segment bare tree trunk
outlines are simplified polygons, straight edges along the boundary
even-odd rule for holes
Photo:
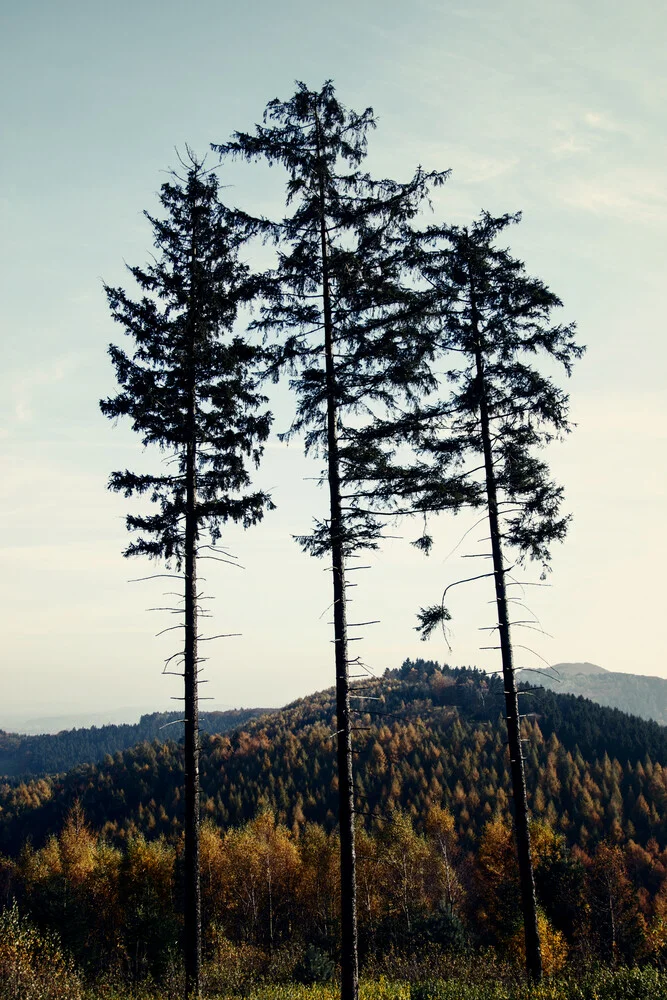
[[[267,847],[267,881],[269,905],[269,950],[270,954],[273,954],[274,937],[273,932],[273,910],[272,887],[272,878],[268,845]]]
[[[610,890],[609,897],[609,911],[611,935],[611,963],[614,967],[617,965],[618,957],[617,936],[616,931],[616,924],[613,901],[613,895]]]
[[[537,908],[531,850],[525,777],[520,732],[520,722],[506,594],[505,573],[499,524],[496,482],[493,459],[489,414],[478,316],[475,305],[473,280],[470,274],[473,335],[474,333],[476,370],[479,387],[480,422],[484,456],[487,500],[503,675],[515,818],[515,824],[526,951],[526,966],[529,977],[538,983],[542,977],[542,961],[537,919]]]
[[[200,997],[201,949],[201,900],[199,858],[200,811],[199,764],[199,735],[197,669],[197,616],[196,537],[194,447],[188,447],[186,535],[185,600],[185,713],[184,736],[185,791],[185,942],[186,1000]]]
[[[333,324],[330,296],[326,232],[324,178],[320,169],[319,185],[320,201],[320,232],[321,242],[327,409],[328,478],[330,498],[330,530],[334,602],[333,606],[336,679],[337,755],[339,789],[339,809],[341,888],[341,1000],[358,1000],[358,947],[354,818],[354,800],[346,611],[344,548],[343,543],[343,520],[341,508],[340,465],[337,431],[338,414],[334,356]],[[319,146],[319,121],[317,131]]]
[[[452,880],[452,876],[449,858],[449,854],[446,841],[443,836],[440,840],[440,846],[445,865],[446,881],[446,894],[447,904],[450,915],[453,915],[454,907]]]
[[[196,569],[197,531],[197,506],[196,369],[196,321],[194,295],[191,291],[190,314],[190,327],[186,461],[185,566],[185,623],[184,666],[185,706],[184,719],[185,819],[185,835],[184,856],[185,864],[184,909],[185,999],[200,998],[201,957],[200,816],[198,668],[197,574]],[[194,282],[194,269],[196,265],[196,241],[193,234],[191,267],[191,281]]]

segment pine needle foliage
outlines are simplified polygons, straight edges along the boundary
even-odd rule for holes
[[[346,559],[363,548],[375,546],[382,530],[379,518],[359,501],[357,486],[367,475],[365,446],[358,441],[358,426],[372,424],[379,412],[392,411],[400,400],[412,400],[430,374],[422,364],[415,294],[405,281],[406,226],[419,212],[432,186],[444,182],[447,173],[427,173],[420,168],[405,185],[388,179],[376,180],[361,169],[367,150],[368,134],[376,125],[372,109],[356,112],[345,108],[337,99],[331,80],[316,92],[300,82],[290,101],[271,100],[255,133],[236,133],[231,142],[213,147],[222,155],[281,164],[287,172],[287,205],[293,212],[275,226],[279,256],[277,268],[265,278],[266,303],[255,326],[278,340],[272,365],[276,374],[288,367],[297,400],[296,414],[289,434],[303,433],[306,451],[323,456],[329,493],[329,518],[317,521],[311,534],[298,539],[308,553],[332,558],[334,646],[336,662],[339,819],[341,833],[342,987],[344,1000],[358,1000],[354,815],[345,568]]]
[[[574,325],[551,324],[551,313],[563,303],[538,279],[526,276],[524,264],[496,245],[497,237],[521,216],[507,215],[495,219],[486,212],[470,227],[432,227],[414,237],[414,264],[433,301],[434,364],[444,364],[449,392],[440,400],[414,414],[413,443],[422,460],[419,467],[428,499],[453,469],[476,489],[475,505],[486,507],[491,542],[492,576],[494,580],[498,618],[497,633],[502,661],[526,944],[526,964],[530,976],[538,981],[542,974],[518,704],[508,610],[506,550],[511,550],[518,562],[532,558],[548,569],[551,544],[564,538],[569,518],[561,514],[562,489],[550,479],[548,465],[534,452],[570,430],[567,395],[532,362],[536,355],[563,368],[568,376],[584,349],[574,341]],[[441,604],[421,610],[419,620],[424,638],[450,617],[442,597]]]
[[[279,247],[279,266],[264,278],[265,306],[254,326],[274,341],[272,372],[289,371],[297,402],[295,418],[285,438],[302,433],[307,453],[328,457],[332,415],[334,419],[343,507],[339,533],[345,555],[376,546],[382,530],[381,519],[365,508],[361,491],[354,488],[370,474],[379,478],[368,462],[371,445],[360,429],[373,426],[383,413],[394,412],[435,384],[425,363],[420,298],[407,280],[406,253],[409,223],[428,205],[431,188],[442,185],[450,172],[426,172],[420,167],[407,183],[374,178],[362,169],[370,133],[377,125],[372,108],[355,113],[339,103],[331,80],[317,92],[298,82],[295,95],[287,102],[272,100],[254,134],[237,133],[231,142],[212,146],[221,154],[281,164],[288,173],[287,204],[294,211],[273,228]],[[319,520],[310,535],[297,539],[307,551],[319,557],[330,553],[332,545],[331,523]],[[330,347],[331,364],[328,370],[324,360]],[[331,344],[327,347],[327,326],[331,332]]]
[[[145,494],[158,509],[154,514],[126,516],[128,530],[139,535],[126,549],[125,555],[145,555],[182,565],[184,554],[188,441],[196,438],[197,529],[218,541],[221,525],[230,520],[249,526],[260,520],[271,501],[263,491],[247,491],[250,485],[249,464],[258,464],[271,421],[253,372],[258,360],[259,349],[233,330],[239,306],[253,297],[249,268],[239,260],[239,252],[249,234],[248,222],[219,202],[217,177],[189,152],[185,179],[175,176],[161,187],[160,202],[166,216],[161,219],[144,212],[152,227],[157,257],[145,267],[133,266],[127,268],[145,295],[135,300],[121,288],[104,285],[112,315],[134,342],[131,353],[113,344],[108,348],[121,392],[101,402],[102,412],[110,418],[129,417],[145,446],[154,445],[174,458],[175,472],[158,474],[115,471],[108,487],[129,497]]]
[[[185,762],[185,999],[200,996],[201,952],[201,897],[199,863],[199,738],[198,655],[200,596],[197,589],[197,561],[203,536],[217,543],[222,525],[230,521],[249,526],[259,521],[272,502],[266,492],[252,491],[248,464],[258,464],[271,421],[255,373],[260,351],[234,329],[239,306],[253,297],[253,283],[238,253],[253,229],[252,223],[221,205],[217,180],[189,150],[185,178],[175,176],[161,187],[160,201],[166,215],[162,219],[146,214],[152,226],[157,257],[145,268],[131,266],[130,271],[144,295],[136,301],[119,288],[105,287],[112,315],[134,342],[131,355],[113,344],[109,350],[121,391],[115,397],[101,401],[102,411],[110,417],[128,416],[145,444],[167,452],[172,473],[113,472],[108,486],[128,497],[146,495],[158,509],[156,513],[127,515],[127,529],[140,535],[125,550],[127,556],[142,555],[174,562],[184,581],[182,657],[185,694],[184,744]]]

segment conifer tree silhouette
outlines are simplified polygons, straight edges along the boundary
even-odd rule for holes
[[[508,580],[507,550],[514,552],[518,562],[532,558],[548,568],[551,544],[564,538],[569,518],[559,513],[563,490],[550,479],[547,465],[534,451],[568,431],[568,396],[531,361],[537,354],[563,367],[567,375],[584,350],[574,342],[574,325],[550,325],[550,314],[563,303],[538,279],[527,277],[523,263],[495,245],[498,235],[521,215],[506,215],[496,219],[485,212],[471,227],[435,226],[414,235],[413,260],[431,303],[434,366],[445,368],[445,382],[452,390],[442,398],[414,409],[409,420],[412,444],[420,458],[412,471],[414,491],[420,496],[419,510],[438,509],[436,492],[444,480],[450,485],[458,476],[471,492],[467,501],[486,509],[490,533],[492,572],[495,588],[497,622],[490,634],[498,634],[503,676],[528,974],[537,981],[542,973],[517,691],[507,594]],[[423,638],[450,617],[443,597],[441,604],[422,609],[419,616]]]
[[[316,92],[299,83],[290,101],[272,100],[254,133],[236,133],[232,141],[212,147],[221,154],[283,164],[288,174],[287,201],[294,211],[275,228],[279,243],[279,264],[265,283],[266,304],[256,327],[281,337],[273,358],[276,371],[288,365],[298,402],[291,433],[304,432],[306,450],[323,455],[327,466],[321,477],[328,484],[329,518],[316,523],[311,534],[298,539],[310,554],[330,557],[332,566],[341,864],[342,1000],[358,1000],[358,985],[354,811],[348,636],[346,605],[346,562],[356,551],[376,545],[381,532],[380,519],[362,505],[362,492],[356,488],[366,475],[363,440],[358,436],[358,423],[374,422],[374,406],[383,412],[394,408],[397,398],[410,398],[428,372],[419,362],[422,349],[415,325],[415,297],[404,279],[403,253],[406,223],[416,215],[431,186],[442,183],[447,174],[418,171],[407,184],[373,179],[359,169],[367,149],[367,134],[375,125],[372,108],[356,114],[338,102],[331,80]]]
[[[219,200],[217,179],[189,150],[183,179],[175,175],[160,190],[164,219],[145,214],[152,226],[156,256],[148,266],[128,268],[144,296],[134,300],[121,289],[104,286],[112,313],[134,343],[129,354],[113,344],[109,349],[121,392],[101,402],[102,412],[110,418],[129,417],[144,443],[166,452],[173,471],[158,474],[117,471],[110,476],[109,488],[130,497],[146,495],[158,510],[152,513],[127,515],[127,528],[139,536],[125,549],[125,556],[144,555],[173,564],[184,580],[184,639],[181,657],[185,691],[185,943],[186,999],[200,996],[201,916],[199,869],[199,739],[198,676],[200,668],[198,619],[202,602],[197,583],[197,562],[206,536],[214,548],[224,523],[232,521],[252,526],[272,504],[267,494],[251,489],[248,464],[258,464],[271,421],[253,373],[259,350],[234,330],[238,306],[253,295],[247,267],[239,261],[239,250],[248,235],[249,222],[225,208]]]

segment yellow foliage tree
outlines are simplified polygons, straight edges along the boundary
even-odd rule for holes
[[[568,948],[564,935],[558,930],[553,927],[544,913],[540,911],[538,915],[538,927],[541,949],[543,976],[553,976],[563,971],[567,962]],[[517,964],[525,966],[525,938],[522,926],[513,936],[508,944],[508,953]]]
[[[455,820],[450,811],[435,804],[428,811],[425,822],[427,838],[434,856],[438,863],[435,867],[441,887],[440,894],[450,913],[459,912],[464,904],[465,893],[457,874],[455,864],[459,851]]]
[[[290,934],[294,921],[294,907],[300,876],[301,861],[298,849],[286,827],[276,824],[275,817],[265,810],[254,820],[241,829],[230,829],[225,835],[220,853],[215,860],[220,896],[217,912],[224,913],[229,934],[251,942],[266,942],[271,949],[280,935]]]
[[[0,1000],[83,1000],[84,993],[81,982],[70,960],[64,956],[54,935],[40,933],[28,922],[20,917],[16,905],[0,914]]]

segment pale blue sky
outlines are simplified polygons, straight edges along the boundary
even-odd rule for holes
[[[664,632],[665,382],[664,280],[667,261],[666,11],[659,1],[590,2],[354,3],[191,2],[27,3],[3,9],[0,25],[0,96],[4,143],[0,171],[0,315],[3,349],[0,402],[3,652],[0,665],[5,713],[165,704],[173,689],[158,673],[168,648],[145,609],[159,592],[124,582],[147,568],[122,560],[124,502],[104,489],[111,468],[141,465],[142,456],[128,428],[114,428],[98,413],[97,400],[114,389],[105,346],[122,335],[108,316],[100,281],[126,282],[122,262],[144,262],[151,236],[141,212],[156,209],[155,192],[185,141],[199,151],[258,120],[269,98],[290,96],[296,77],[315,87],[331,76],[343,101],[353,107],[374,106],[380,120],[368,164],[374,172],[405,178],[417,163],[454,172],[435,204],[441,217],[465,222],[483,208],[498,212],[524,210],[524,222],[511,233],[512,248],[565,301],[564,319],[576,319],[588,352],[569,385],[577,432],[550,456],[575,518],[570,537],[555,554],[551,588],[530,593],[552,640],[540,640],[539,650],[548,660],[587,659],[612,669],[667,675]],[[247,571],[210,573],[223,630],[245,633],[217,650],[210,694],[221,704],[276,704],[332,682],[327,622],[328,582],[321,566],[300,554],[289,534],[307,530],[312,504],[324,502],[301,477],[313,474],[295,444],[286,452],[274,442],[261,477],[281,507],[260,529],[230,539]],[[376,556],[357,593],[369,617],[384,619],[363,644],[367,660],[380,671],[414,654],[494,667],[477,648],[489,597],[482,586],[456,596],[452,654],[438,641],[420,645],[412,632],[415,608],[432,600],[467,564],[443,559],[466,527],[462,520],[441,519],[439,548],[427,562],[398,540]],[[228,197],[258,211],[280,212],[281,174],[235,166],[220,179],[232,186]],[[278,427],[289,418],[281,402]]]

